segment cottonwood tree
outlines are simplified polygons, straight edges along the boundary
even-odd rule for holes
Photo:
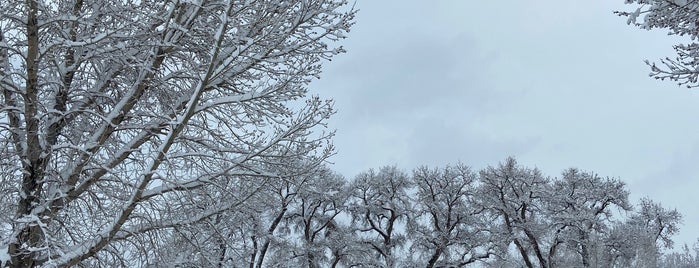
[[[56,266],[139,266],[151,251],[149,246],[162,244],[165,236],[199,221],[211,219],[244,203],[246,194],[231,196],[231,188],[243,178],[281,178],[274,170],[284,170],[290,159],[303,159],[310,163],[319,163],[331,153],[328,142],[331,132],[310,133],[333,113],[331,103],[314,97],[308,99],[306,85],[320,73],[321,62],[343,51],[327,44],[344,37],[352,22],[353,12],[344,0],[292,1],[174,1],[71,1],[7,0],[0,4],[0,151],[2,207],[0,249],[11,257],[4,265],[15,267]]]
[[[413,171],[412,180],[417,190],[414,200],[414,207],[408,228],[412,242],[411,249],[412,255],[418,259],[413,261],[421,266],[434,267],[461,267],[489,257],[497,246],[496,242],[492,241],[493,235],[488,228],[486,210],[478,201],[477,188],[476,182],[479,176],[465,165],[460,164],[439,169],[432,169],[425,167],[418,168]]]
[[[678,55],[672,58],[669,57],[662,59],[657,63],[646,62],[651,68],[650,76],[663,80],[668,79],[676,82],[681,85],[691,88],[699,86],[698,80],[699,76],[699,60],[697,55],[699,55],[699,45],[695,41],[699,35],[699,23],[699,1],[693,0],[625,0],[627,4],[637,5],[634,11],[617,11],[614,13],[628,18],[627,23],[646,30],[657,29],[667,29],[670,35],[687,36],[691,42],[687,44],[680,44],[673,46]]]
[[[337,221],[341,213],[346,212],[347,192],[345,178],[331,172],[327,172],[309,182],[310,187],[306,187],[300,192],[296,209],[293,214],[299,234],[302,234],[303,240],[300,246],[305,252],[302,260],[310,267],[337,267],[344,259],[344,243],[337,239],[343,239],[343,233],[348,229]]]
[[[501,222],[500,227],[494,227],[497,236],[507,237],[509,243],[513,243],[522,260],[527,267],[536,267],[548,268],[550,262],[549,245],[545,241],[548,225],[542,212],[546,203],[546,198],[552,194],[548,178],[543,176],[539,170],[526,168],[518,165],[515,159],[510,157],[496,167],[491,166],[481,171],[479,179],[480,187],[479,200],[488,211],[497,217],[497,221]]]
[[[593,173],[586,172],[571,168],[563,172],[561,178],[553,181],[553,194],[548,198],[546,211],[553,233],[551,246],[549,251],[550,265],[555,266],[556,254],[559,246],[570,249],[578,257],[572,259],[576,263],[581,263],[583,267],[611,267],[606,253],[611,250],[604,245],[608,231],[617,223],[613,213],[615,208],[619,212],[627,212],[632,209],[628,199],[629,194],[624,183],[618,179],[608,178],[603,178]]]
[[[672,248],[672,244],[671,236],[678,232],[678,227],[681,222],[681,215],[675,210],[671,210],[663,207],[659,204],[644,197],[640,202],[635,210],[631,212],[629,216],[613,226],[607,231],[608,235],[603,241],[606,247],[606,253],[607,260],[596,267],[662,267],[663,259],[668,256],[662,250]]]
[[[675,210],[666,209],[659,204],[647,198],[643,198],[640,202],[639,207],[626,223],[626,227],[633,232],[631,236],[636,247],[634,259],[631,264],[636,267],[657,267],[661,256],[661,250],[667,248],[672,248],[673,244],[671,237],[679,231],[678,226],[681,221],[681,215]]]
[[[310,174],[291,178],[296,190],[287,209],[282,221],[282,231],[277,237],[284,242],[274,251],[272,260],[266,264],[275,267],[307,267],[311,268],[324,267],[335,267],[342,261],[343,257],[342,251],[343,245],[334,240],[338,237],[335,232],[344,231],[337,221],[337,217],[344,211],[347,198],[345,178],[333,173],[329,168],[322,168],[317,172]]]
[[[356,265],[372,267],[398,267],[400,259],[397,253],[405,244],[406,240],[405,225],[411,212],[412,203],[408,194],[412,186],[411,180],[406,173],[394,167],[385,166],[377,171],[371,170],[359,174],[350,184],[351,190],[348,202],[347,209],[351,216],[352,226],[359,237],[360,242],[364,248],[368,250],[374,258],[364,258],[363,262]]]

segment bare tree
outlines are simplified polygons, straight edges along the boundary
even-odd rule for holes
[[[350,185],[351,193],[348,203],[348,209],[352,218],[352,225],[358,234],[364,248],[373,253],[374,258],[366,258],[359,266],[368,267],[397,267],[399,259],[396,253],[406,242],[405,229],[405,224],[411,211],[412,204],[407,192],[412,188],[411,181],[406,173],[396,168],[396,167],[382,167],[378,172],[371,170],[359,174]]]
[[[671,237],[679,231],[678,226],[681,221],[681,215],[675,210],[666,209],[659,204],[647,198],[643,198],[640,202],[639,207],[626,223],[626,227],[632,231],[632,237],[636,246],[635,259],[632,263],[634,267],[657,267],[662,254],[661,250],[665,248],[672,248],[673,244]]]
[[[336,245],[335,236],[336,232],[340,231],[338,226],[337,217],[344,211],[347,195],[345,188],[345,178],[329,172],[325,172],[320,176],[314,178],[309,183],[309,187],[304,187],[299,196],[299,201],[294,214],[297,228],[302,229],[303,239],[301,246],[305,253],[304,259],[309,268],[326,267],[335,267],[344,257],[338,252],[341,248]],[[325,251],[331,251],[330,255],[326,257]]]
[[[146,266],[161,267],[236,267],[235,265],[243,264],[247,267],[255,267],[261,246],[269,237],[269,225],[278,211],[275,205],[279,204],[272,185],[279,185],[284,181],[277,178],[260,178],[240,177],[236,183],[229,182],[230,187],[225,195],[220,196],[221,200],[228,200],[244,198],[235,209],[222,211],[213,216],[201,219],[183,226],[176,226],[164,232],[158,232],[160,238],[157,243],[146,248],[148,252],[140,253],[147,258],[140,262]],[[192,207],[189,197],[207,196],[205,192],[193,194],[184,196],[184,202],[174,199],[170,200],[169,207],[185,215],[191,215],[203,210],[210,209],[203,201],[199,207]],[[211,201],[207,204],[216,204]]]
[[[149,246],[163,244],[162,236],[204,219],[210,219],[245,202],[246,194],[231,196],[231,189],[243,178],[281,178],[274,170],[287,170],[288,159],[302,159],[307,163],[321,163],[331,152],[328,140],[332,132],[311,133],[311,129],[322,124],[333,113],[331,102],[307,96],[306,85],[320,73],[320,63],[343,50],[327,44],[342,38],[351,25],[354,12],[347,7],[344,0],[294,1],[246,1],[226,0],[204,1],[71,1],[7,0],[0,3],[0,87],[2,94],[0,124],[1,208],[15,211],[12,216],[0,216],[0,249],[5,249],[12,258],[5,264],[12,267],[59,266],[131,266],[142,265],[142,253],[149,254]],[[294,167],[298,174],[313,165]]]
[[[631,211],[631,206],[628,200],[628,191],[624,183],[618,179],[608,178],[603,178],[593,173],[585,172],[572,168],[563,172],[562,177],[553,181],[553,194],[548,198],[547,217],[551,220],[552,238],[551,247],[549,251],[549,263],[553,265],[560,244],[572,249],[579,257],[574,261],[581,263],[583,267],[606,267],[604,253],[608,251],[603,242],[610,228],[617,222],[613,214],[613,209],[617,208],[621,211]]]
[[[412,180],[417,189],[414,207],[408,230],[412,242],[411,249],[412,255],[418,257],[416,262],[431,267],[460,267],[489,257],[498,243],[491,240],[494,236],[490,231],[487,223],[486,210],[477,200],[478,196],[476,185],[478,175],[465,165],[460,164],[455,166],[447,166],[442,169],[430,169],[426,167],[421,167],[414,170]]]
[[[526,266],[530,268],[536,266],[543,268],[549,267],[549,262],[547,245],[543,239],[547,233],[548,224],[542,214],[547,197],[551,195],[549,179],[545,177],[536,169],[530,169],[519,166],[514,158],[510,157],[496,167],[488,167],[480,172],[480,200],[485,208],[495,215],[502,224],[496,231],[501,235],[508,238],[515,246]]]

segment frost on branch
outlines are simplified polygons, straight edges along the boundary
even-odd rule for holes
[[[344,0],[298,1],[82,1],[7,0],[0,5],[0,142],[0,248],[7,248],[10,266],[134,266],[148,264],[171,235],[196,223],[218,219],[224,212],[239,208],[262,182],[312,171],[332,153],[331,131],[319,131],[333,111],[331,102],[307,96],[307,84],[320,73],[321,62],[343,51],[333,43],[343,38],[352,23],[354,13]]]
[[[637,5],[634,11],[616,11],[615,14],[628,18],[628,23],[643,29],[666,29],[669,35],[687,36],[690,42],[686,44],[680,44],[673,46],[677,54],[674,58],[669,57],[662,59],[657,63],[646,62],[651,68],[650,76],[662,80],[668,79],[688,88],[693,88],[699,86],[698,80],[699,74],[699,44],[695,43],[699,40],[699,1],[693,0],[626,0],[627,4]]]
[[[351,216],[353,229],[366,253],[377,257],[368,259],[366,258],[353,260],[360,266],[389,267],[399,267],[398,259],[400,251],[405,245],[406,237],[405,226],[411,205],[408,190],[413,186],[407,174],[395,167],[382,167],[379,171],[369,170],[358,175],[351,184],[350,198],[348,202],[348,210]]]
[[[432,169],[425,167],[421,167],[414,170],[412,179],[417,189],[413,214],[408,225],[410,236],[414,241],[410,250],[416,264],[428,267],[458,267],[473,263],[490,257],[498,251],[498,244],[489,238],[494,235],[488,224],[481,220],[487,213],[485,207],[481,204],[476,185],[478,175],[465,165],[460,164],[455,166],[447,166],[441,169]]]

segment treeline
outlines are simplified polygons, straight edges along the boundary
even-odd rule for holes
[[[437,168],[419,167],[408,173],[391,166],[363,172],[350,181],[324,167],[309,173],[280,178],[241,178],[229,197],[241,198],[237,209],[193,222],[185,228],[176,228],[145,261],[155,266],[173,267],[528,267],[696,267],[696,254],[687,250],[683,253],[662,254],[673,245],[671,238],[677,232],[682,216],[675,210],[668,209],[649,199],[643,199],[633,206],[629,199],[629,192],[623,181],[575,169],[564,170],[559,177],[548,177],[536,169],[518,165],[515,159],[509,158],[500,164],[476,171],[463,164],[451,165]],[[176,210],[177,200],[170,202]]]

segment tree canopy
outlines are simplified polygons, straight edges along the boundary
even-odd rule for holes
[[[95,1],[7,0],[0,3],[0,88],[2,95],[0,122],[0,189],[3,214],[0,218],[0,247],[12,257],[6,264],[15,267],[51,266],[135,266],[149,263],[154,250],[170,242],[169,234],[201,221],[219,217],[226,211],[242,208],[271,179],[284,180],[297,175],[310,173],[333,152],[329,142],[332,131],[317,130],[333,112],[332,102],[308,95],[306,85],[320,73],[321,63],[344,50],[333,42],[344,38],[352,23],[354,12],[344,0],[310,1]]]

